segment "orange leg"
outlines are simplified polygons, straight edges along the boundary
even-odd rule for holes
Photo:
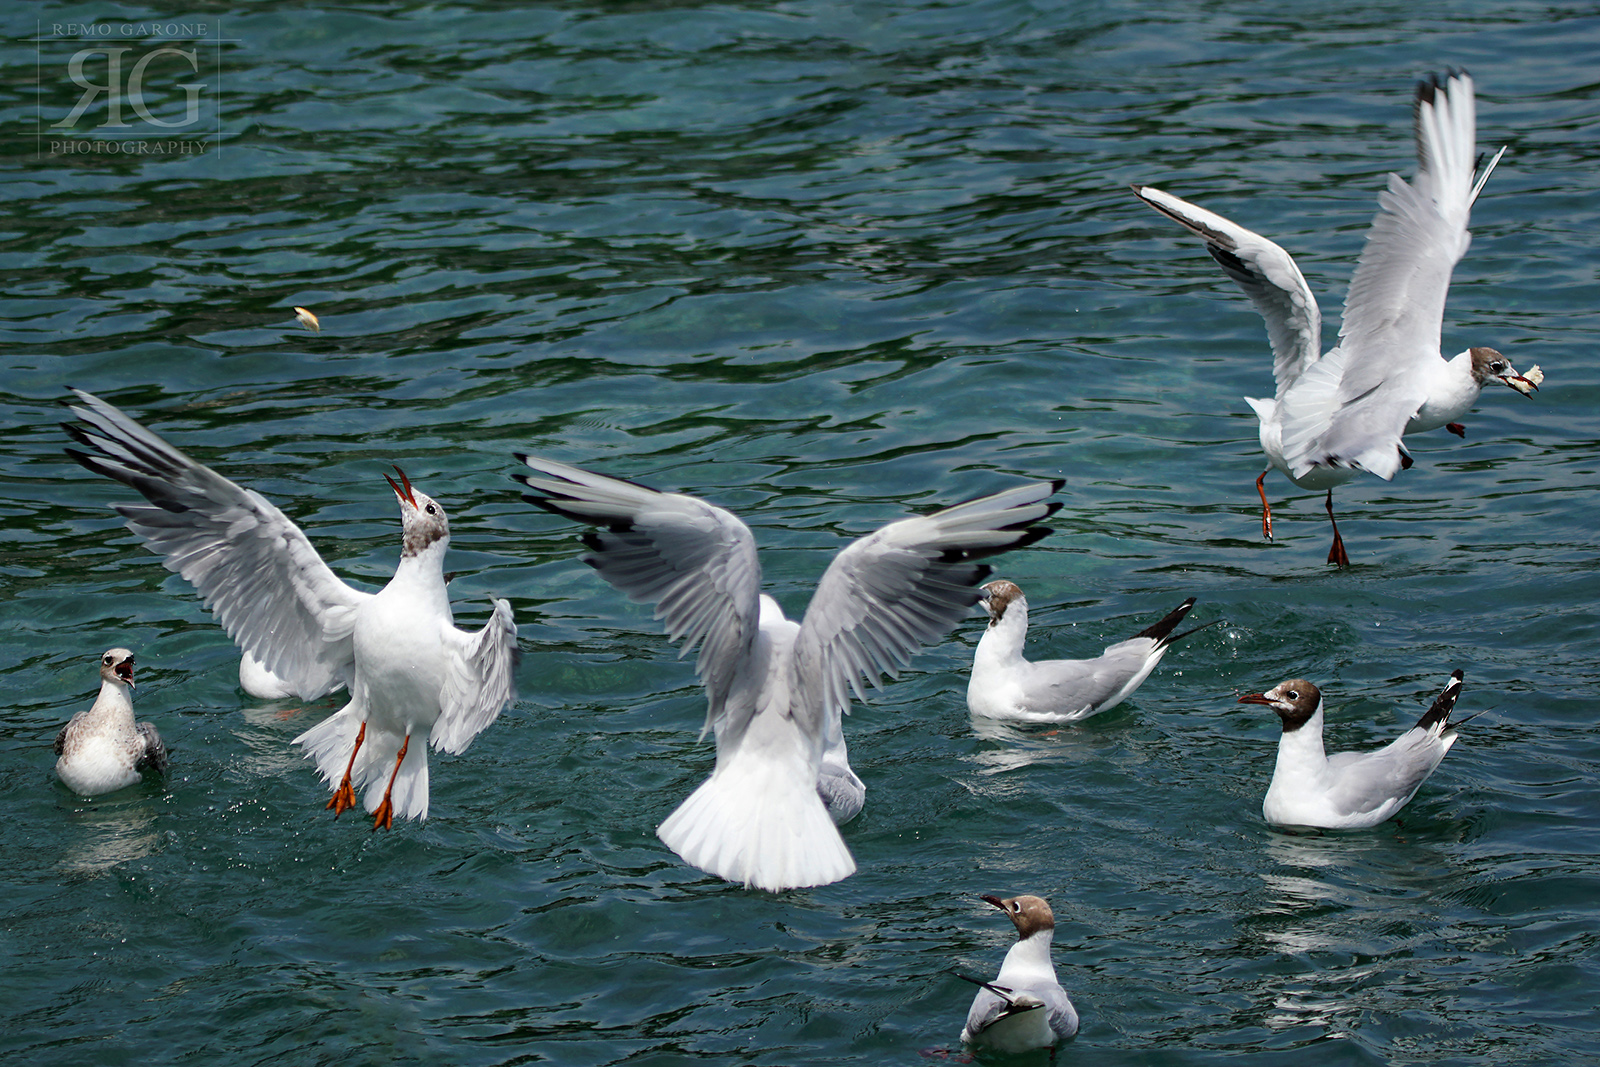
[[[1264,479],[1268,470],[1263,470],[1256,483],[1263,507],[1263,535],[1266,540],[1273,540],[1270,509],[1264,489]]]
[[[351,774],[356,756],[363,742],[366,724],[362,721],[347,768],[341,783],[326,806],[335,810],[335,818],[345,810],[355,805]]]
[[[1325,505],[1326,510],[1333,528],[1333,542],[1326,562],[1342,567],[1350,566],[1348,557],[1333,514],[1330,489],[1327,494]]]
[[[408,733],[397,755],[394,768],[380,804],[374,812],[373,831],[379,828],[392,829],[393,809],[391,797],[392,789],[409,744],[409,735]]]

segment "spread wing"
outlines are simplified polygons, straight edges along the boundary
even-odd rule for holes
[[[150,550],[164,557],[164,565],[190,582],[235,642],[286,682],[304,699],[312,699],[350,682],[354,667],[351,634],[357,607],[370,596],[345,584],[330,570],[299,528],[260,494],[240,486],[195,461],[115,407],[84,391],[74,390],[83,405],[69,408],[86,426],[65,425],[70,434],[94,453],[66,450],[80,465],[137,489],[150,503],[113,505]]]
[[[735,675],[750,654],[759,624],[760,571],[753,535],[733,514],[691,496],[665,493],[549,460],[520,454],[516,457],[536,473],[517,478],[536,492],[524,499],[545,510],[602,528],[582,538],[590,551],[583,560],[635,602],[656,604],[654,616],[663,622],[671,641],[682,642],[682,655],[700,645],[696,669],[708,693],[707,730],[721,720]]]
[[[921,645],[938,639],[961,621],[979,599],[979,587],[991,571],[980,559],[1033,543],[1052,531],[1035,525],[1061,506],[1042,502],[1064,482],[1033,482],[924,516],[898,521],[852,543],[834,559],[807,608],[795,646],[799,679],[812,698],[803,704],[832,717],[848,710],[851,692],[863,696],[862,681],[878,685],[883,675],[895,676]]]
[[[1223,217],[1153,187],[1133,185],[1133,191],[1149,205],[1203,239],[1211,256],[1249,297],[1265,320],[1274,355],[1274,374],[1278,396],[1319,358],[1321,317],[1316,299],[1291,256],[1275,243]]]
[[[1337,390],[1337,406],[1327,432],[1307,448],[1306,462],[1333,461],[1391,478],[1399,464],[1398,442],[1406,424],[1427,397],[1419,372],[1439,357],[1443,312],[1453,269],[1471,245],[1468,224],[1471,207],[1500,156],[1496,155],[1475,181],[1475,105],[1472,79],[1463,72],[1420,81],[1416,94],[1415,131],[1418,171],[1411,184],[1391,173],[1347,293],[1340,338],[1348,357]]]
[[[508,600],[495,598],[491,617],[482,629],[474,633],[462,631],[451,623],[445,623],[446,675],[441,697],[441,713],[430,734],[430,741],[437,750],[459,754],[466,749],[474,737],[494,721],[505,706],[516,699],[514,672],[519,658],[516,627]]]

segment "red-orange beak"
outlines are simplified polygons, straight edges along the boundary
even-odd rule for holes
[[[394,468],[401,480],[401,484],[398,484],[386,474],[384,476],[397,496],[404,502],[409,503],[413,508],[417,507],[412,488],[406,475],[396,464]]]
[[[1238,697],[1238,703],[1249,703],[1273,706],[1274,702],[1263,694],[1249,694]]]

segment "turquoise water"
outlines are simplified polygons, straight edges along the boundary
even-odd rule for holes
[[[1600,22],[1588,7],[1541,5],[974,4],[200,5],[200,12],[17,4],[4,13],[0,507],[12,536],[0,566],[4,891],[0,914],[0,1052],[19,1063],[919,1064],[952,1052],[972,989],[946,972],[993,973],[1011,932],[977,894],[1037,892],[1055,905],[1058,968],[1085,1021],[1063,1060],[1103,1063],[1559,1063],[1599,1057],[1600,803],[1595,795],[1596,461]],[[763,543],[767,587],[795,615],[834,551],[885,522],[1035,477],[1066,477],[1056,535],[1000,564],[1030,594],[1035,655],[1086,655],[1195,595],[1197,621],[1226,620],[1176,649],[1128,705],[1074,729],[981,734],[966,715],[965,676],[980,619],[931,648],[846,723],[868,807],[844,832],[861,870],[842,884],[773,896],[727,886],[679,863],[652,831],[712,766],[695,679],[649,618],[576,562],[578,529],[526,506],[508,481],[518,449],[709,498],[743,516]],[[64,457],[66,385],[93,389],[287,510],[341,574],[375,588],[399,552],[389,462],[451,509],[457,619],[481,626],[490,594],[511,598],[521,629],[520,700],[462,756],[434,758],[431,819],[377,835],[322,810],[325,790],[288,741],[335,705],[253,702],[236,689],[236,652],[189,591],[104,508],[131,495]],[[1467,420],[1468,435],[1415,438],[1416,468],[1336,494],[1353,568],[1329,570],[1322,500],[1272,476],[1278,542],[1259,539],[1255,421],[1241,398],[1271,389],[1261,320],[1199,248],[1125,189],[1149,181],[1250,224],[1294,251],[1333,328],[1385,172],[1411,170],[1409,93],[1415,76],[1453,64],[1477,76],[1481,147],[1511,146],[1479,204],[1445,317],[1446,351],[1486,342],[1549,376],[1532,401],[1496,389]],[[1478,718],[1402,818],[1365,833],[1291,836],[1261,822],[1277,724],[1234,697],[1300,674],[1324,685],[1335,747],[1379,744],[1412,721],[1456,666]],[[124,23],[159,17],[210,23],[203,152],[165,159],[41,155],[41,114],[76,99],[54,22]],[[139,654],[138,707],[175,749],[172,777],[89,802],[54,781],[50,741],[94,691],[93,657],[116,644]],[[320,335],[294,324],[293,304],[321,315]],[[173,122],[183,98],[170,89],[154,113]]]

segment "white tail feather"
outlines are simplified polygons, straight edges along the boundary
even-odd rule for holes
[[[331,786],[337,786],[342,778],[361,725],[360,715],[356,708],[356,702],[352,700],[333,715],[296,737],[291,743],[304,746],[306,757],[313,760],[321,777]]]
[[[358,792],[365,790],[364,807],[370,813],[377,808],[388,785],[403,738],[395,734],[369,728],[352,767],[349,759],[362,723],[353,700],[338,712],[295,738],[293,743],[304,746],[306,756],[314,761],[321,777],[333,789],[343,780],[346,767],[350,765],[353,789]],[[429,787],[426,736],[416,736],[416,746],[407,748],[407,755],[394,782],[391,798],[395,818],[425,819],[428,811]]]
[[[775,760],[762,753],[736,752],[732,758],[721,762],[708,780],[700,785],[657,830],[659,838],[688,864],[727,880],[771,891],[833,883],[855,873],[855,864],[817,791],[816,770],[791,750],[791,759]]]

